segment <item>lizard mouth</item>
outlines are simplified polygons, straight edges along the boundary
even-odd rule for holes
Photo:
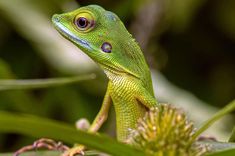
[[[93,50],[93,49],[88,42],[82,39],[77,36],[76,36],[64,25],[60,22],[61,20],[61,16],[56,14],[54,16],[53,14],[52,21],[56,29],[61,35],[70,40],[76,44],[77,44],[84,48],[91,50]]]

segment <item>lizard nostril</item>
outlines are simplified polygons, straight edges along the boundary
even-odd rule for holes
[[[54,14],[52,18],[54,22],[60,22],[60,18],[59,15],[55,14],[55,16]]]

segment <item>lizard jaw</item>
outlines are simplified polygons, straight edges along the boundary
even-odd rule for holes
[[[84,48],[91,50],[93,50],[93,49],[88,42],[82,39],[77,36],[76,36],[60,22],[61,18],[60,15],[55,14],[54,16],[53,14],[52,21],[55,27],[61,35],[65,37],[66,38],[67,38],[73,42],[77,45],[79,45]]]

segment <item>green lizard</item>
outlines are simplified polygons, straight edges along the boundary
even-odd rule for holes
[[[122,142],[126,142],[131,128],[134,129],[139,118],[143,117],[144,113],[152,107],[157,106],[157,102],[154,96],[151,77],[149,68],[144,58],[142,51],[136,42],[126,29],[122,22],[114,13],[105,10],[101,7],[96,5],[89,5],[68,13],[54,15],[52,20],[55,27],[64,37],[72,42],[92,59],[103,69],[109,80],[107,89],[101,109],[90,127],[88,131],[92,133],[98,131],[98,130],[107,118],[111,102],[114,106],[116,115],[117,133],[117,139]],[[69,151],[68,156],[72,156],[79,152],[83,148],[76,146]]]

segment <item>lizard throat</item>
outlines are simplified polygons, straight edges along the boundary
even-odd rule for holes
[[[121,75],[125,74],[136,78],[140,78],[135,74],[130,72],[128,72],[122,69],[110,66],[111,65],[101,64],[100,65],[103,69],[105,73],[109,79],[113,79],[111,78],[115,75]]]

